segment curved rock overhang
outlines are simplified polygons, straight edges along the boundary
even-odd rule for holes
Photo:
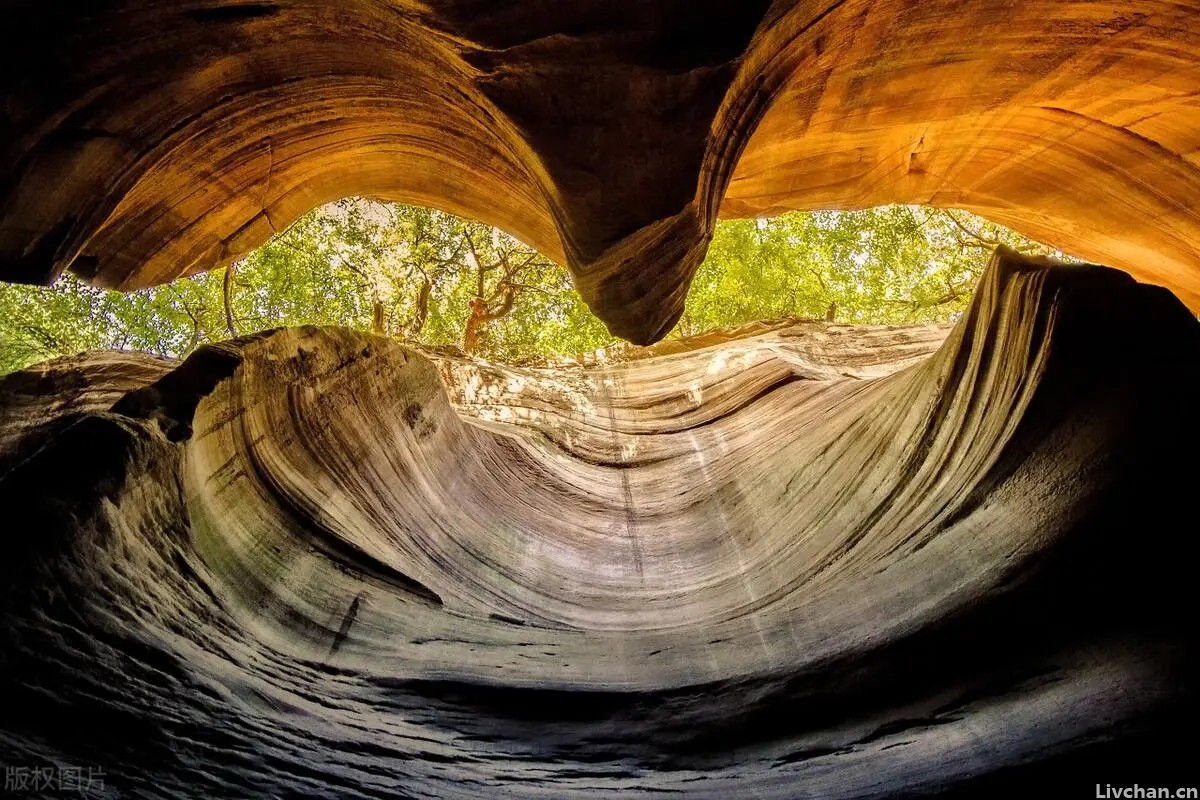
[[[578,370],[516,369],[438,357],[344,328],[283,329],[202,349],[182,364],[123,354],[94,354],[47,364],[0,380],[0,505],[9,510],[0,576],[0,687],[5,704],[0,746],[9,763],[102,764],[110,790],[141,796],[602,797],[664,791],[690,797],[906,797],[957,791],[965,798],[1120,780],[1159,781],[1189,760],[1198,669],[1188,539],[1198,431],[1188,418],[1200,400],[1200,325],[1174,296],[1108,268],[1056,264],[998,253],[970,309],[954,329],[804,323],[673,355]]]
[[[444,358],[344,329],[278,330],[202,349],[182,363],[111,352],[61,360],[0,380],[0,501],[6,510],[0,577],[0,761],[101,766],[113,792],[152,796],[602,796],[665,791],[696,797],[886,797],[1036,788],[1069,774],[1074,792],[1121,775],[1144,785],[1189,762],[1198,669],[1188,539],[1200,393],[1198,214],[1200,31],[1195,3],[1030,0],[523,2],[338,0],[45,3],[10,0],[0,10],[0,279],[47,282],[67,268],[99,284],[131,290],[218,266],[244,254],[311,207],[350,193],[428,204],[498,225],[568,264],[585,299],[614,332],[640,343],[659,338],[675,319],[716,217],[902,201],[962,207],[1174,291],[1178,298],[1107,267],[1065,267],[998,253],[969,311],[953,330],[797,324],[620,365],[532,371]]]
[[[247,253],[311,207],[352,193],[422,203],[498,225],[567,264],[583,297],[614,333],[642,344],[658,339],[675,323],[718,213],[746,216],[799,208],[854,207],[897,201],[967,208],[1074,253],[1169,287],[1193,309],[1200,308],[1200,106],[1200,32],[1194,3],[1161,1],[909,0],[686,0],[491,3],[478,0],[299,0],[147,2],[126,0],[71,5],[9,0],[0,13],[0,69],[5,85],[0,151],[0,279],[47,283],[66,268],[104,286],[134,289],[222,265]]]

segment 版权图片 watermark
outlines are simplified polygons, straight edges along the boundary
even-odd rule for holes
[[[74,793],[85,797],[91,792],[103,791],[105,773],[101,768],[93,766],[67,765],[39,765],[37,766],[4,766],[4,793],[40,792],[47,793]]]

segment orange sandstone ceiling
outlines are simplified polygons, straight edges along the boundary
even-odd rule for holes
[[[313,0],[156,2],[125,0],[79,5],[9,0],[0,11],[0,279],[47,283],[67,268],[102,286],[134,289],[220,266],[247,253],[315,205],[351,194],[431,205],[500,226],[567,264],[584,299],[615,333],[640,343],[659,339],[675,322],[717,217],[903,202],[966,208],[1090,260],[1124,268],[1142,280],[1166,285],[1195,311],[1200,303],[1200,13],[1197,2],[1021,0],[653,1]]]

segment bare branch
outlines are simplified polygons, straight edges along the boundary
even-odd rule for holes
[[[951,209],[941,209],[942,213],[961,231],[977,243],[981,243],[973,246],[983,246],[990,248],[1000,246],[1005,243],[994,238],[984,236],[981,234],[970,229],[955,216]],[[967,243],[959,243],[965,246],[972,246]]]

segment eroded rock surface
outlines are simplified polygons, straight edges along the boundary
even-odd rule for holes
[[[583,370],[520,370],[428,356],[397,343],[342,329],[285,329],[205,349],[179,366],[105,354],[9,377],[0,385],[0,502],[7,511],[1,582],[0,752],[10,761],[102,764],[114,796],[591,797],[655,791],[690,797],[887,797],[957,791],[965,798],[1065,777],[1084,790],[1131,765],[1156,776],[1186,753],[1197,671],[1186,523],[1194,490],[1200,326],[1175,297],[1107,268],[1054,266],[1000,253],[971,308],[954,329],[797,325],[686,352]],[[75,401],[62,402],[63,375],[71,375]]]
[[[680,0],[493,3],[476,0],[196,0],[151,3],[135,0],[67,4],[9,0],[0,9],[0,278],[44,283],[68,268],[101,285],[133,289],[219,266],[247,253],[314,205],[355,194],[433,205],[500,226],[568,265],[584,298],[614,333],[643,344],[660,338],[679,316],[693,271],[702,258],[717,214],[747,216],[802,208],[857,207],[896,201],[967,208],[1076,254],[1170,287],[1189,307],[1200,310],[1200,100],[1200,32],[1194,3],[1171,0]]]

